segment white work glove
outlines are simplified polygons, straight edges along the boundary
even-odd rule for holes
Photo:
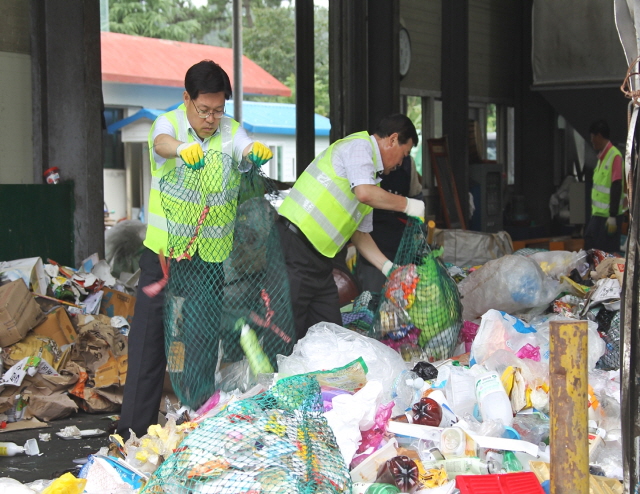
[[[606,221],[606,227],[607,235],[610,236],[614,236],[617,231],[617,225],[616,218],[614,217],[609,217]]]
[[[425,205],[423,201],[416,199],[407,198],[407,204],[403,212],[409,216],[417,218],[424,222],[425,210]]]
[[[197,170],[202,168],[205,166],[204,157],[204,152],[199,142],[192,142],[190,143],[183,143],[178,146],[176,154],[183,160],[186,166],[193,170]]]
[[[383,264],[381,271],[384,275],[388,278],[392,271],[396,268],[397,268],[392,261],[388,260]]]

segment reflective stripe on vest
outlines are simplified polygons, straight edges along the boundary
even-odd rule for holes
[[[365,139],[371,144],[374,168],[377,164],[377,156],[375,148],[367,132],[359,132],[337,141],[315,158],[299,178],[279,208],[279,213],[297,226],[320,253],[327,257],[333,258],[351,237],[363,219],[373,208],[358,201],[351,189],[348,179],[338,176],[334,170],[331,158],[336,145],[342,142],[358,139]]]
[[[612,181],[613,163],[616,156],[622,156],[616,147],[612,145],[603,158],[598,163],[594,171],[593,180],[593,185],[591,193],[592,205],[592,216],[610,217],[610,192]],[[618,211],[618,215],[622,214],[626,209],[624,206],[626,197],[624,175],[622,178],[622,189]]]
[[[195,233],[198,219],[195,214],[186,225],[167,220],[162,203],[162,195],[166,204],[170,203],[177,208],[191,204],[194,210],[203,210],[206,204],[210,206],[210,210],[198,233],[198,237],[189,250],[191,256],[197,251],[206,262],[220,262],[227,257],[232,247],[235,216],[240,175],[236,167],[229,166],[224,170],[204,170],[194,172],[183,166],[176,168],[174,186],[160,189],[160,181],[183,161],[176,158],[167,159],[159,168],[154,160],[152,138],[155,122],[149,134],[149,145],[152,177],[149,201],[148,224],[147,233],[144,244],[156,253],[161,249],[168,256],[168,229],[173,234],[180,233],[185,245]],[[240,124],[227,117],[223,117],[220,121],[218,134],[209,140],[206,151],[220,151],[229,156],[233,157],[233,138]],[[174,128],[176,139],[186,142],[194,142],[194,138],[188,132],[189,127],[185,107],[182,105],[175,110],[164,114]],[[208,191],[201,191],[198,187],[188,186],[189,181],[199,185],[199,180],[193,180],[196,173],[198,177],[207,181]],[[208,175],[204,175],[202,171],[207,171]],[[216,190],[211,190],[212,183]],[[177,256],[183,253],[173,253]]]

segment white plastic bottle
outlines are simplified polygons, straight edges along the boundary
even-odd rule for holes
[[[17,454],[24,453],[26,448],[19,446],[12,442],[0,442],[0,456],[14,456]]]
[[[589,461],[591,462],[595,460],[597,451],[604,445],[604,439],[606,436],[606,430],[597,427],[597,423],[595,421],[589,420],[589,430],[588,434],[589,450]]]
[[[483,422],[489,420],[500,420],[505,427],[510,427],[513,422],[513,414],[511,404],[508,396],[497,373],[493,371],[478,374],[475,384],[476,396]]]

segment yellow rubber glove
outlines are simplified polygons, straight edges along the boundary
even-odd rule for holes
[[[197,170],[202,168],[205,166],[204,157],[204,153],[200,143],[196,142],[190,143],[183,143],[178,146],[177,151],[178,156],[182,159],[187,167],[193,170]]]
[[[271,151],[268,147],[261,143],[256,141],[253,144],[252,148],[247,157],[250,161],[254,163],[257,167],[261,167],[263,165],[273,157],[273,153]]]
[[[607,235],[610,236],[614,236],[617,231],[617,225],[616,218],[614,217],[609,217],[606,221],[606,227]]]

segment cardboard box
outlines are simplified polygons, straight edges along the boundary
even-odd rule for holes
[[[108,288],[103,288],[104,293],[101,302],[100,313],[109,317],[120,316],[125,317],[127,321],[131,324],[134,312],[136,297],[124,293],[119,291]]]
[[[18,279],[0,287],[0,347],[4,347],[9,346],[21,340],[27,333],[31,329],[37,325],[44,317],[44,315],[39,306],[35,301],[32,294],[25,283],[22,279]]]
[[[78,336],[76,331],[64,308],[58,307],[52,311],[47,315],[45,320],[33,329],[33,333],[53,339],[59,347],[75,342]]]

